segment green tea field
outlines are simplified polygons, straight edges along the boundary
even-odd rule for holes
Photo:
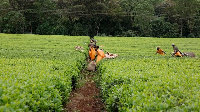
[[[80,45],[84,47],[88,45],[83,43],[89,41],[89,37],[80,37],[58,36],[50,36],[28,35],[20,35],[0,34],[0,111],[6,111],[4,112],[15,111],[63,111],[63,104],[68,98],[70,93],[72,89],[72,81],[76,79],[85,62],[85,53],[75,51],[75,46]]]
[[[196,111],[200,110],[200,62],[199,58],[200,54],[200,39],[196,38],[167,38],[133,37],[94,37],[97,41],[97,45],[101,46],[105,53],[107,52],[118,54],[118,57],[113,59],[102,59],[97,65],[96,79],[98,85],[101,89],[101,95],[106,106],[106,110],[109,112],[134,112],[169,111]],[[68,99],[72,89],[72,82],[78,78],[81,70],[85,68],[86,61],[85,60],[88,52],[88,48],[89,37],[77,36],[34,35],[6,34],[0,34],[0,111],[63,111],[63,103]],[[169,54],[173,52],[172,43],[173,43],[183,52],[195,52],[197,58],[183,57],[173,57]],[[155,54],[157,45],[166,52],[166,55]],[[74,47],[78,45],[84,47],[84,52],[76,51]]]
[[[114,37],[108,38],[102,38],[100,37],[95,39],[97,39],[99,45],[106,45],[102,48],[109,52],[118,54],[119,56],[115,59],[111,59],[103,60],[101,64],[97,65],[99,66],[98,71],[100,75],[100,85],[102,92],[103,97],[108,111],[133,112],[148,111],[146,112],[153,111],[196,111],[200,110],[200,63],[199,59],[200,51],[200,39],[188,38],[121,38]],[[184,57],[171,57],[170,53],[173,52],[172,43],[178,46],[179,50],[183,52],[188,52],[188,51],[196,53],[196,58]],[[155,55],[157,45],[167,53],[163,56],[159,54]]]

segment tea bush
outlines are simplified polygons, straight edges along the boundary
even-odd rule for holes
[[[198,111],[200,108],[200,92],[199,88],[200,84],[200,80],[199,76],[200,74],[199,51],[200,43],[199,39],[181,38],[182,39],[175,38],[171,39],[155,38],[114,38],[100,38],[99,36],[98,40],[100,44],[105,45],[103,49],[107,50],[112,53],[116,53],[120,56],[114,59],[103,60],[99,65],[98,69],[100,80],[100,85],[103,97],[108,111],[132,112],[137,111]],[[195,58],[185,57],[179,58],[171,57],[169,52],[173,52],[171,44],[175,43],[183,53],[189,51],[196,53],[197,57]],[[156,51],[156,46],[160,46],[167,54],[163,56],[159,55],[155,55]]]
[[[0,84],[0,111],[63,111],[63,103],[67,100],[72,89],[72,80],[77,78],[80,72],[80,68],[84,67],[85,59],[85,52],[81,52],[75,51],[74,47],[77,45],[83,46],[85,49],[86,47],[85,41],[89,41],[89,38],[85,37],[56,36],[24,35],[16,35],[0,34]]]

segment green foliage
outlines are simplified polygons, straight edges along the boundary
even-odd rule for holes
[[[52,22],[53,21],[47,21],[45,22],[39,26],[37,27],[36,32],[38,34],[49,35],[53,34],[53,30],[52,32],[54,25]]]
[[[83,46],[85,48],[87,44],[84,44],[88,37],[80,37],[58,36],[47,36],[25,35],[11,35],[1,34],[0,37],[1,41],[0,42],[0,80],[0,111],[63,111],[63,103],[67,100],[72,89],[72,77],[76,80],[79,76],[80,70],[84,65],[85,61],[85,53],[75,51],[74,47],[77,45]]]
[[[73,27],[73,29],[71,33],[73,35],[78,35],[79,36],[84,35],[88,35],[88,31],[89,32],[87,28],[89,28],[87,26],[80,23],[75,23]]]
[[[2,24],[3,33],[24,33],[24,29],[26,25],[25,24],[25,17],[19,12],[10,12],[4,17],[3,17],[2,21],[1,25]]]
[[[195,37],[200,37],[200,29],[199,31],[200,27],[200,17],[197,17],[195,21],[194,26],[192,32],[192,33],[194,36]]]
[[[200,56],[199,47],[200,43],[199,39],[175,38],[132,38],[117,38],[113,37],[111,38],[107,38],[97,37],[98,43],[100,45],[105,45],[103,49],[107,50],[112,53],[115,53],[119,55],[116,59],[111,59],[103,60],[99,66],[98,71],[100,75],[100,85],[103,97],[108,111],[130,112],[139,111],[198,111],[200,108],[199,100],[200,100],[199,88],[200,84],[199,73],[200,75],[199,60],[199,54]],[[179,58],[171,57],[170,54],[173,50],[171,43],[175,43],[182,52],[188,52],[186,51],[195,52],[198,58],[193,58],[185,57]],[[156,46],[160,46],[167,54],[163,56],[159,55],[155,55],[156,50]]]
[[[75,35],[96,36],[96,35],[119,36],[132,36],[149,37],[153,36],[158,37],[199,37],[199,26],[198,22],[200,6],[200,1],[198,0],[133,0],[68,0],[33,0],[29,1],[25,0],[0,0],[0,18],[4,18],[8,20],[0,23],[1,25],[5,25],[0,27],[0,32],[11,33],[31,33],[38,34]],[[162,20],[162,24],[167,26],[157,27],[154,29],[157,21],[160,17],[165,19]],[[13,12],[17,14],[10,15],[8,19],[8,14]],[[68,21],[70,24],[63,24],[64,21]],[[13,23],[13,19],[16,20],[15,24]],[[152,29],[152,22],[154,26]],[[18,15],[20,12],[20,18]],[[12,21],[8,21],[10,18]],[[46,18],[53,18],[53,22],[52,19]],[[161,33],[158,31],[162,31]],[[135,35],[133,34],[138,33]]]
[[[165,1],[160,4],[157,8],[157,12],[161,13],[158,15],[163,16],[167,19],[165,20],[169,21],[171,23],[176,23],[178,25],[179,29],[179,35],[182,37],[188,37],[189,34],[192,33],[192,29],[194,28],[194,24],[196,20],[197,17],[199,17],[199,10],[200,5],[198,0],[190,0],[192,1],[184,0],[172,0],[168,1]]]
[[[64,25],[57,25],[53,30],[54,33],[52,34],[59,35],[64,35],[68,33],[66,33],[67,29]]]
[[[129,30],[125,32],[124,31],[122,35],[126,37],[134,37],[138,34],[137,33],[131,30]]]
[[[152,36],[157,37],[168,37],[166,38],[173,37],[178,37],[178,26],[177,28],[175,24],[171,24],[170,22],[165,22],[164,19],[160,18],[159,18],[158,19],[151,21],[152,32]]]

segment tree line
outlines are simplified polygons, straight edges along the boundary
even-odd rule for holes
[[[48,35],[61,35],[92,36],[124,36],[131,37],[135,36],[150,37],[200,37],[200,0],[0,0],[0,33],[26,33]]]

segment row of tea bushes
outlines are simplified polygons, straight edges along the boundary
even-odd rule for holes
[[[74,49],[75,45],[81,45],[85,46],[84,42],[87,37],[82,37],[56,36],[50,36],[28,35],[13,35],[1,34],[0,37],[1,41],[0,42],[0,90],[0,111],[57,111],[63,111],[63,103],[67,100],[72,89],[72,80],[76,80],[79,74],[82,67],[84,67],[85,59],[85,53],[75,51]]]
[[[199,99],[200,101],[200,81],[199,77],[200,73],[200,65],[199,61],[200,49],[200,39],[196,38],[172,38],[130,37],[132,38],[126,37],[121,38],[117,37],[96,37],[99,45],[104,45],[103,48],[106,51],[120,55],[114,59],[103,60],[98,66],[100,85],[102,92],[103,97],[108,111],[132,112],[137,111],[198,111],[200,108]],[[170,53],[173,52],[172,43],[174,43],[178,47],[181,52],[195,52],[197,58],[176,58],[171,56]],[[157,45],[167,53],[163,56],[157,54],[155,55]]]
[[[108,111],[121,111],[125,112],[142,111],[196,111],[200,109],[200,88],[200,68],[198,59],[186,58],[179,58],[181,59],[174,58],[170,58],[166,57],[166,58],[155,59],[147,58],[134,59],[108,60],[103,62],[99,65],[99,69],[101,80],[100,84],[102,92],[103,97],[107,106]]]

